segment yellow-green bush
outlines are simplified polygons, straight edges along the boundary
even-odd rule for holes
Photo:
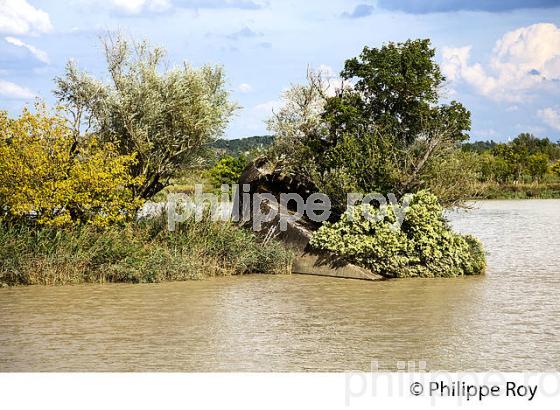
[[[43,105],[36,105],[36,113],[24,108],[20,117],[11,120],[6,112],[0,111],[0,213],[5,219],[32,220],[41,225],[61,226],[73,223],[85,223],[102,226],[124,221],[134,216],[141,202],[134,198],[133,191],[142,181],[138,178],[132,178],[129,169],[135,162],[134,155],[118,155],[114,146],[107,143],[101,145],[94,136],[80,136],[67,127],[65,119],[58,113],[49,113]]]
[[[232,156],[225,156],[218,161],[208,172],[208,174],[214,187],[219,188],[223,184],[232,185],[237,184],[240,176],[247,164],[247,159],[243,156],[236,157]]]
[[[386,277],[449,277],[480,274],[484,272],[486,264],[483,247],[479,240],[469,235],[464,236],[453,232],[443,216],[443,210],[436,196],[425,191],[421,191],[411,196],[401,228],[395,226],[396,217],[393,204],[382,209],[367,205],[360,205],[344,213],[340,221],[333,223],[326,223],[312,236],[311,245],[335,253],[347,261],[358,264]]]
[[[554,164],[551,168],[551,172],[556,175],[560,176],[560,160],[555,163]]]

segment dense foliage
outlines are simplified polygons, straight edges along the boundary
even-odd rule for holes
[[[219,67],[206,66],[196,69],[186,65],[165,70],[164,49],[152,48],[145,42],[132,42],[118,35],[107,37],[103,43],[110,81],[105,83],[78,69],[72,61],[67,64],[65,75],[56,79],[57,86],[55,93],[60,103],[66,106],[72,114],[70,118],[76,130],[89,129],[105,142],[113,143],[122,155],[136,154],[137,163],[132,167],[133,176],[143,176],[143,184],[134,192],[136,197],[149,198],[169,184],[169,180],[184,168],[195,165],[209,143],[221,135],[236,106],[229,101],[229,94],[225,87],[223,70]]]
[[[207,171],[212,185],[216,188],[220,188],[224,184],[231,186],[238,183],[240,175],[248,163],[247,159],[243,156],[233,157],[235,156],[224,156],[212,167]]]
[[[475,169],[468,160],[470,155],[461,152],[460,143],[468,139],[467,131],[470,127],[470,113],[459,103],[439,104],[439,95],[444,79],[434,59],[435,52],[428,40],[410,40],[403,43],[390,43],[379,48],[365,48],[360,56],[347,61],[341,75],[344,84],[333,91],[332,84],[319,73],[309,72],[307,85],[295,85],[284,94],[284,105],[269,122],[269,127],[276,135],[275,156],[287,166],[288,171],[306,176],[315,186],[333,199],[335,207],[344,209],[344,203],[339,202],[346,192],[373,192],[403,194],[429,188],[446,204],[456,204],[469,196],[475,176]]]
[[[172,280],[200,279],[205,277],[253,273],[288,273],[292,255],[278,243],[272,241],[263,246],[251,232],[239,228],[233,224],[204,221],[200,223],[189,221],[180,225],[176,232],[168,232],[164,220],[152,220],[121,226],[114,225],[102,231],[91,226],[77,226],[63,230],[50,227],[35,228],[24,225],[0,224],[0,284],[16,285],[46,284],[51,285],[90,282],[156,282]]]
[[[119,36],[108,36],[104,43],[110,82],[104,83],[79,70],[73,62],[68,63],[65,75],[56,79],[56,94],[61,104],[59,111],[51,113],[42,105],[37,105],[35,112],[25,109],[20,117],[11,119],[5,111],[0,113],[0,285],[37,284],[60,284],[90,282],[152,282],[201,278],[209,276],[251,273],[289,273],[292,254],[275,241],[267,241],[265,247],[252,232],[227,222],[187,220],[174,232],[169,232],[163,220],[137,220],[137,212],[144,199],[151,197],[169,183],[170,178],[188,175],[197,178],[203,171],[200,166],[209,146],[222,132],[235,108],[229,101],[221,68],[208,66],[196,69],[186,65],[170,69],[163,67],[163,51],[143,43],[130,42]],[[215,181],[235,183],[245,163],[240,158],[223,158],[210,173]]]
[[[356,263],[386,277],[447,277],[482,274],[485,269],[485,258],[482,244],[473,236],[463,236],[453,232],[443,217],[443,209],[435,196],[423,190],[412,195],[401,227],[395,226],[396,218],[394,205],[378,208],[368,205],[361,205],[347,210],[337,223],[325,223],[312,237],[311,244],[318,248],[333,252],[348,262]]]
[[[134,198],[133,190],[142,184],[142,178],[131,176],[130,167],[136,164],[135,155],[119,155],[116,148],[110,143],[101,144],[94,136],[79,136],[66,126],[66,122],[61,115],[48,113],[43,106],[38,105],[35,114],[25,108],[20,117],[13,119],[9,118],[6,112],[0,112],[0,215],[3,219],[27,221],[31,218],[40,225],[61,226],[73,223],[85,223],[101,226],[122,222],[133,219],[141,202]]]
[[[266,149],[270,147],[274,140],[274,136],[270,135],[266,135],[264,136],[256,136],[234,139],[219,139],[212,143],[211,147],[217,152],[218,156],[248,156],[253,152]]]
[[[558,168],[560,159],[560,144],[551,142],[548,138],[540,139],[528,133],[522,133],[510,142],[504,143],[498,143],[491,141],[471,143],[463,145],[463,151],[478,154],[477,159],[479,172],[478,177],[481,182],[494,182],[499,183],[532,181],[539,182],[549,173],[554,174],[554,170]]]
[[[555,176],[560,177],[560,160],[559,160],[551,167],[551,171]]]

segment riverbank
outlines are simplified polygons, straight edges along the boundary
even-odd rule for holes
[[[560,199],[560,181],[556,182],[534,183],[506,183],[502,184],[490,183],[486,183],[480,184],[477,188],[477,192],[479,192],[472,200],[491,199]]]
[[[326,371],[371,370],[372,360],[382,371],[398,371],[398,360],[409,358],[425,361],[427,370],[482,371],[493,369],[516,371],[556,369],[560,362],[559,330],[556,318],[560,315],[558,268],[560,261],[560,200],[521,201],[481,201],[474,210],[454,212],[450,217],[452,225],[458,232],[475,235],[484,242],[488,252],[488,271],[486,275],[446,279],[423,278],[379,281],[346,280],[304,275],[247,275],[200,281],[169,282],[152,285],[27,286],[0,289],[0,336],[0,371],[174,371],[178,372],[245,371]]]
[[[108,228],[103,230],[88,226],[81,226],[63,229],[0,225],[0,285],[54,285],[115,282],[144,283],[198,279],[215,276],[239,275],[249,273],[289,273],[292,256],[281,244],[271,241],[264,246],[252,233],[233,224],[208,221],[197,223],[193,221],[182,223],[174,233],[166,229],[165,221],[158,219]]]

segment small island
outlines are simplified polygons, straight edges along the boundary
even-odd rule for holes
[[[306,84],[296,84],[282,93],[282,107],[274,112],[267,124],[272,135],[245,141],[218,140],[238,106],[231,101],[223,68],[209,65],[194,69],[189,64],[168,68],[164,50],[112,33],[102,39],[109,81],[100,81],[70,61],[63,76],[55,78],[56,108],[39,101],[33,109],[25,108],[19,117],[11,119],[7,112],[0,112],[0,284],[5,285],[50,285],[116,282],[149,283],[252,273],[290,273],[293,261],[309,251],[330,265],[352,264],[378,278],[451,277],[482,274],[487,266],[483,246],[475,237],[454,233],[444,217],[444,209],[465,206],[469,199],[482,196],[490,189],[529,183],[545,195],[555,195],[560,169],[560,146],[524,133],[510,144],[469,143],[470,111],[458,101],[440,102],[440,92],[446,80],[435,60],[435,50],[427,39],[385,44],[378,48],[365,47],[359,56],[347,60],[339,76],[308,68]],[[273,229],[255,233],[247,223],[214,220],[206,213],[202,221],[186,220],[170,232],[164,218],[140,212],[148,203],[165,202],[170,193],[192,193],[196,184],[215,194],[222,186],[248,182],[241,175],[256,164],[266,164],[267,171],[249,187],[252,193],[292,192],[306,198],[318,192],[329,197],[329,217],[323,224],[311,223],[304,246],[294,247]],[[361,199],[349,206],[348,195],[361,194]],[[367,197],[373,194],[389,199],[385,203]],[[396,211],[402,207],[407,207],[399,219]]]

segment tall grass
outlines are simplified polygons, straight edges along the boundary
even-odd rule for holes
[[[548,181],[538,183],[505,183],[499,184],[491,182],[484,183],[480,183],[478,187],[479,194],[476,198],[489,199],[521,199],[538,198],[543,199],[560,198],[560,182]]]
[[[167,231],[163,220],[158,219],[100,230],[87,225],[66,229],[40,228],[32,226],[0,224],[0,284],[16,285],[44,284],[48,285],[84,283],[127,282],[137,283],[197,279],[208,277],[252,273],[286,273],[290,270],[291,254],[278,243],[272,242],[262,245],[251,232],[229,223],[207,221],[199,223],[192,221],[180,225],[175,232]]]

